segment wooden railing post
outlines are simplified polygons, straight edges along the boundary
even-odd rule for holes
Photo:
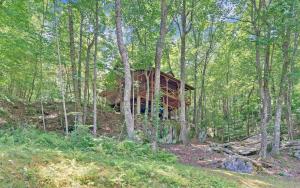
[[[140,115],[141,111],[141,98],[140,94],[139,87],[140,84],[138,78],[137,81],[137,109],[136,107],[137,112],[136,110],[137,115]]]
[[[164,116],[163,117],[165,120],[168,119],[169,113],[168,115],[169,110],[168,112],[169,103],[168,105],[169,101],[168,97],[169,93],[168,83],[169,79],[167,78],[165,78],[166,82],[166,93],[167,93],[166,97],[166,101],[163,103],[164,107]]]

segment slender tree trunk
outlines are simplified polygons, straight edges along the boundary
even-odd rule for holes
[[[198,59],[199,49],[198,51],[200,40],[200,36],[199,32],[193,29],[193,32],[194,46],[196,49],[196,51],[194,59],[194,82],[193,105],[194,106],[193,111],[193,119],[192,121],[195,126],[195,133],[196,138],[198,135],[196,134],[200,131],[198,131],[198,126],[196,125],[197,119],[198,118],[197,115],[197,89],[196,89],[198,85]]]
[[[263,84],[262,75],[262,70],[261,65],[260,56],[259,41],[260,32],[257,29],[256,31],[256,35],[258,38],[255,45],[256,57],[256,66],[257,78],[259,87],[260,99],[262,107],[261,108],[261,124],[260,122],[261,130],[261,148],[260,155],[262,158],[266,158],[267,154],[267,132],[268,112],[268,102],[267,102],[264,88]]]
[[[180,64],[180,81],[181,79],[180,86],[180,121],[181,129],[180,136],[182,141],[184,145],[187,145],[189,141],[188,140],[187,128],[186,119],[186,114],[185,92],[185,76],[186,78],[185,71],[185,60],[186,40],[186,36],[187,32],[186,23],[186,1],[184,0],[181,2],[183,3],[182,7],[181,18],[181,45]]]
[[[287,90],[285,93],[285,100],[286,108],[287,108],[285,116],[286,116],[286,120],[288,129],[288,136],[289,140],[293,140],[294,129],[293,122],[291,105],[292,103],[293,84],[293,80],[290,74],[287,79],[288,79],[287,84],[288,84],[287,89]],[[294,68],[295,60],[297,52],[299,40],[299,33],[296,32],[294,35],[294,40],[293,38],[294,43],[293,48],[293,52],[291,58],[291,64],[289,69],[289,73],[292,74],[294,73]]]
[[[288,81],[287,91],[285,92],[284,93],[284,101],[286,108],[285,115],[288,131],[288,138],[289,140],[293,140],[293,122],[292,118],[291,101],[290,95],[291,91],[291,89],[290,78]]]
[[[196,122],[197,126],[201,125],[202,122],[204,117],[203,115],[204,113],[204,107],[203,107],[205,91],[205,83],[206,73],[208,62],[208,54],[207,54],[204,62],[201,76],[201,80],[200,93],[198,101],[198,112]],[[198,135],[199,133],[200,132],[195,133]],[[199,131],[199,127],[197,130]]]
[[[72,72],[72,80],[74,92],[75,102],[75,110],[76,112],[81,110],[80,107],[80,102],[78,92],[78,81],[77,68],[75,62],[75,48],[74,29],[73,12],[71,4],[69,1],[68,8],[69,27],[69,37],[70,53],[70,57]]]
[[[149,79],[148,70],[145,70],[145,71],[144,75],[145,73],[146,83],[146,95],[145,108],[144,119],[145,129],[146,133],[147,133],[148,121],[149,106],[149,102],[150,88],[150,84]],[[145,134],[147,135],[149,134]]]
[[[62,98],[63,107],[65,123],[65,129],[67,137],[69,133],[68,126],[68,121],[66,108],[65,99],[65,86],[63,76],[63,69],[61,61],[60,47],[59,38],[59,28],[58,30],[59,24],[58,19],[56,15],[55,20],[56,24],[55,22],[56,37],[56,41],[57,55],[59,66],[58,74],[59,74],[60,87]],[[55,0],[54,8],[56,12],[56,10],[57,2]]]
[[[165,51],[166,51],[167,62],[169,70],[169,71],[173,76],[173,72],[171,64],[170,53],[170,49],[168,49],[167,46]]]
[[[264,72],[263,82],[264,92],[266,102],[267,106],[267,124],[269,124],[269,123],[272,118],[272,114],[271,97],[269,88],[270,70],[270,62],[271,48],[271,44],[268,43],[266,47],[265,54]],[[271,38],[271,28],[268,28],[267,35],[267,40],[270,40]]]
[[[283,46],[283,57],[284,61],[282,65],[282,70],[279,88],[279,91],[276,103],[275,123],[274,126],[274,139],[273,143],[272,152],[274,154],[279,154],[280,142],[280,137],[281,119],[282,105],[284,94],[284,92],[286,88],[287,82],[286,84],[287,78],[287,72],[290,62],[289,50],[290,42],[290,30],[288,27],[287,29]]]
[[[121,5],[120,0],[115,0],[115,4],[116,24],[116,30],[117,40],[120,56],[121,54],[121,59],[124,66],[125,76],[124,97],[124,109],[125,121],[127,128],[128,138],[132,140],[134,139],[134,122],[132,116],[130,105],[131,85],[131,78],[130,65],[128,59],[128,55],[123,39],[122,25],[121,14]]]
[[[269,117],[268,114],[269,110],[268,107],[268,103],[267,96],[265,92],[266,90],[264,87],[263,75],[263,71],[260,58],[261,58],[260,49],[260,41],[261,35],[260,26],[257,24],[259,23],[257,19],[260,18],[261,11],[262,7],[262,0],[259,0],[258,5],[257,7],[257,3],[255,0],[251,0],[252,4],[251,19],[256,37],[255,50],[256,68],[257,76],[257,80],[259,87],[259,95],[261,103],[261,120],[260,124],[261,140],[261,146],[260,155],[264,160],[267,156],[267,126]]]
[[[198,137],[199,131],[199,124],[200,126],[203,121],[204,117],[204,113],[205,107],[204,109],[205,95],[205,83],[207,67],[209,62],[209,55],[212,48],[213,39],[212,34],[213,33],[210,33],[212,38],[211,37],[210,45],[207,51],[206,50],[205,59],[203,65],[201,77],[200,96],[199,94],[198,104],[197,117],[195,123],[198,127],[196,134]]]
[[[205,58],[203,64],[202,72],[201,74],[200,93],[198,101],[198,104],[196,114],[195,125],[198,127],[196,133],[197,137],[199,134],[199,127],[203,121],[204,117],[204,113],[205,109],[203,103],[204,105],[205,97],[205,83],[207,67],[209,62],[209,56],[211,52],[213,47],[214,37],[212,27],[213,29],[213,23],[212,21],[209,32],[210,37],[209,46],[205,53]]]
[[[41,42],[40,51],[40,83],[39,90],[40,96],[39,94],[41,109],[42,114],[42,118],[43,128],[45,132],[46,130],[46,126],[44,110],[43,99],[43,94],[42,90],[43,86],[43,57],[42,59],[43,47],[44,47],[42,41],[42,37],[44,32],[45,20],[45,13],[48,9],[48,0],[44,3],[46,4],[46,8],[43,2],[43,12],[42,23],[40,35],[40,44]]]
[[[98,38],[98,34],[99,22],[98,18],[99,12],[99,3],[100,2],[96,1],[96,8],[95,13],[96,11],[95,18],[95,23],[94,38],[95,42],[94,45],[95,49],[94,56],[94,64],[93,81],[93,134],[96,135],[97,131],[97,91],[96,93],[97,87],[97,54],[98,48],[97,50]]]
[[[195,129],[196,134],[198,132],[198,128],[196,124],[197,120],[196,121],[197,117],[197,88],[196,90],[198,83],[198,78],[197,73],[198,75],[197,66],[197,55],[194,60],[194,83],[193,104],[194,108],[193,111],[193,123],[195,126],[196,131]]]
[[[130,71],[132,72],[132,113],[133,121],[135,121],[135,91],[134,93],[135,87],[135,86],[134,82],[135,84],[134,79],[134,71]],[[133,47],[133,44],[132,45]],[[132,50],[133,52],[133,49]]]
[[[88,44],[87,52],[86,53],[85,70],[85,76],[84,93],[84,97],[83,114],[83,124],[86,124],[87,117],[88,111],[88,99],[89,83],[90,67],[90,53],[92,48],[94,44],[94,37],[90,44]]]
[[[31,87],[29,92],[28,101],[29,102],[31,102],[31,99],[34,92],[35,87],[35,83],[37,75],[38,65],[38,59],[37,59],[35,64],[33,76]]]
[[[161,0],[161,14],[160,31],[160,35],[157,41],[156,47],[155,64],[155,85],[154,90],[155,88],[154,95],[154,120],[155,132],[153,142],[153,149],[156,150],[157,148],[157,142],[159,123],[159,115],[161,98],[160,95],[160,72],[161,62],[164,44],[166,32],[167,32],[166,24],[167,18],[167,7],[166,0]]]
[[[262,158],[266,158],[267,154],[267,133],[268,115],[268,103],[266,99],[265,90],[264,90],[262,78],[261,73],[260,56],[260,52],[258,44],[258,42],[257,41],[256,48],[256,66],[258,77],[259,86],[261,105],[262,103],[261,116],[261,149],[260,154]]]
[[[81,92],[82,88],[81,90],[82,74],[82,62],[81,64],[82,58],[82,52],[83,36],[83,28],[84,16],[82,12],[80,14],[80,29],[79,44],[78,61],[78,74],[77,72],[78,76],[78,93],[80,102],[81,104]]]

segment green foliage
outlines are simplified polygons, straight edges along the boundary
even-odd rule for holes
[[[280,187],[284,185],[293,185],[291,180],[288,184],[277,179],[275,184],[273,180],[262,179],[258,177],[242,175],[226,172],[203,169],[196,168],[179,164],[174,156],[164,151],[160,151],[153,153],[149,145],[141,145],[127,140],[119,142],[111,138],[102,137],[97,139],[91,139],[93,146],[86,146],[86,139],[80,140],[79,134],[88,138],[88,132],[86,128],[79,128],[76,133],[68,138],[55,133],[47,133],[34,129],[0,129],[0,147],[1,153],[0,158],[1,162],[0,167],[0,187],[61,187],[65,186],[106,187],[114,187],[118,186],[129,187],[214,187],[219,188],[232,187],[247,187],[250,183],[259,182],[254,185],[272,185]],[[73,141],[82,142],[75,145]],[[86,147],[91,148],[86,151]]]
[[[79,125],[77,126],[76,126],[75,130],[71,132],[70,139],[69,137],[70,143],[71,145],[76,148],[80,148],[84,150],[86,149],[87,150],[92,147],[95,146],[95,142],[91,134],[89,127],[84,125]]]
[[[7,113],[5,109],[2,107],[0,107],[0,117],[4,117]]]
[[[218,176],[213,178],[196,169],[177,164],[176,159],[173,155],[160,151],[154,154],[149,145],[142,145],[126,140],[119,143],[111,138],[90,139],[91,145],[87,145],[88,130],[81,127],[68,138],[62,136],[54,133],[46,133],[33,129],[8,129],[0,131],[0,148],[2,152],[1,158],[0,180],[5,177],[5,181],[0,181],[0,186],[23,187],[26,179],[27,185],[35,187],[46,186],[55,187],[65,185],[71,186],[75,183],[87,186],[103,186],[107,187],[122,186],[138,187],[145,186],[160,186],[176,187],[180,186],[199,187],[234,187],[235,183],[230,182]],[[79,134],[86,138],[80,140]],[[11,162],[15,164],[11,169]],[[86,147],[92,148],[88,150],[84,149]],[[50,167],[53,170],[49,171]]]

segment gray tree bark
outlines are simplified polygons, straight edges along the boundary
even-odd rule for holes
[[[284,42],[282,46],[283,50],[283,59],[284,61],[282,65],[282,71],[280,80],[279,91],[276,103],[275,121],[274,128],[274,138],[272,150],[272,153],[276,155],[277,154],[279,154],[280,142],[280,137],[281,121],[282,105],[284,94],[285,88],[286,90],[287,80],[287,72],[290,62],[289,48],[290,44],[290,30],[288,27],[285,36]]]
[[[149,100],[150,90],[150,86],[149,79],[150,79],[148,74],[148,70],[145,70],[144,74],[146,79],[146,97],[145,106],[144,121],[144,127],[145,131],[144,129],[146,135],[148,136],[148,131],[147,133],[148,129],[147,131],[148,127],[148,121],[149,105]]]
[[[85,70],[84,92],[84,96],[83,113],[83,123],[85,126],[87,117],[88,111],[88,107],[87,109],[88,103],[88,96],[89,84],[90,66],[90,53],[92,48],[94,44],[94,37],[93,39],[90,43],[88,42],[87,52],[86,53]]]
[[[263,1],[259,0],[258,5],[257,7],[257,3],[256,0],[251,0],[252,5],[251,10],[252,14],[251,15],[251,20],[253,28],[254,31],[256,36],[255,51],[255,56],[256,64],[255,64],[257,75],[257,80],[259,87],[259,93],[261,104],[261,114],[260,112],[261,120],[260,124],[261,140],[261,146],[260,155],[264,160],[267,156],[267,128],[269,117],[268,112],[269,114],[269,107],[268,96],[266,92],[268,90],[265,87],[268,85],[264,84],[264,79],[267,79],[265,73],[263,78],[263,71],[261,63],[260,45],[259,44],[261,37],[261,29],[259,25],[258,26],[259,20],[256,19],[260,18],[260,16],[262,9]],[[267,70],[269,69],[264,69]]]
[[[161,15],[160,30],[160,34],[156,44],[155,64],[155,85],[154,90],[155,88],[154,95],[154,113],[153,111],[154,117],[154,122],[155,132],[153,142],[153,149],[156,150],[157,146],[157,142],[159,123],[159,119],[160,99],[160,72],[161,62],[163,50],[164,45],[165,37],[167,30],[166,24],[167,20],[167,7],[166,0],[161,0]]]
[[[81,108],[78,89],[78,76],[77,67],[75,61],[75,46],[74,33],[74,29],[73,12],[72,7],[70,2],[69,1],[68,5],[69,31],[69,37],[70,53],[70,57],[72,73],[72,82],[74,91],[75,103],[75,110],[76,112],[82,110],[79,108]]]
[[[96,93],[97,85],[96,87],[97,79],[97,54],[98,48],[97,50],[98,36],[99,20],[98,15],[99,17],[99,4],[97,0],[96,3],[96,8],[95,21],[94,38],[95,42],[94,43],[95,50],[94,55],[94,61],[93,84],[93,134],[96,135],[97,131],[97,91]]]
[[[82,58],[82,51],[83,35],[83,28],[84,16],[82,12],[80,14],[80,29],[79,40],[79,44],[78,61],[78,74],[77,72],[78,76],[78,96],[81,103],[81,92],[82,88],[81,90],[82,74],[82,62],[81,64]]]
[[[65,86],[63,76],[63,69],[61,61],[60,45],[59,38],[59,28],[58,30],[59,24],[59,20],[57,16],[55,18],[55,24],[56,42],[57,58],[59,66],[59,70],[58,71],[59,77],[60,87],[62,98],[63,108],[65,124],[65,130],[67,137],[69,133],[69,131],[67,113],[66,109],[65,98]],[[54,6],[54,10],[56,13],[56,9],[57,5],[55,0]]]
[[[184,0],[182,2],[181,22],[181,43],[180,62],[180,81],[181,79],[180,86],[180,112],[179,119],[181,127],[180,136],[182,141],[184,145],[187,145],[189,143],[188,136],[186,120],[186,112],[185,93],[185,76],[186,78],[185,71],[185,60],[186,40],[186,36],[188,32],[187,30],[186,23],[186,1]]]
[[[124,113],[126,126],[127,128],[128,138],[132,140],[134,139],[134,122],[132,116],[130,104],[131,91],[131,87],[132,83],[131,82],[131,78],[130,65],[128,59],[128,55],[123,39],[122,25],[121,14],[121,5],[120,0],[115,0],[116,29],[116,33],[119,52],[120,53],[122,62],[124,66],[125,77],[124,96]]]
[[[293,122],[291,105],[292,103],[293,84],[293,80],[291,76],[288,76],[288,84],[287,89],[285,93],[285,97],[286,113],[285,113],[288,130],[288,138],[289,140],[293,140],[294,129]],[[293,38],[294,43],[293,48],[293,52],[291,58],[291,64],[289,69],[289,73],[291,74],[294,73],[294,67],[296,55],[298,47],[299,39],[299,34],[297,31],[294,35],[294,40]]]

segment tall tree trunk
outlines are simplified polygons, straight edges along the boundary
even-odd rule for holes
[[[77,69],[75,61],[75,47],[74,30],[73,11],[72,9],[71,2],[68,3],[68,8],[69,34],[70,55],[71,66],[72,70],[72,82],[74,91],[75,103],[75,110],[76,112],[81,110],[80,107],[80,102],[78,93],[78,80]]]
[[[161,0],[161,14],[160,31],[160,35],[157,41],[156,47],[155,62],[155,85],[154,90],[155,88],[154,95],[154,120],[155,132],[153,142],[153,149],[156,150],[157,146],[157,142],[159,123],[159,115],[161,98],[160,95],[160,72],[161,62],[164,44],[166,32],[167,32],[166,24],[167,18],[167,7],[166,0]]]
[[[31,99],[35,89],[35,83],[37,75],[38,65],[38,55],[37,57],[37,61],[36,59],[34,70],[33,77],[30,90],[29,91],[28,102],[31,102]]]
[[[134,139],[134,122],[132,116],[130,105],[131,85],[132,85],[131,81],[131,77],[130,66],[128,59],[128,55],[123,39],[122,25],[121,14],[121,5],[120,0],[115,0],[115,5],[116,25],[116,30],[117,40],[120,56],[121,54],[121,59],[124,66],[125,77],[124,96],[124,109],[125,121],[127,128],[128,138],[132,140]]]
[[[82,58],[82,51],[83,35],[83,28],[84,16],[82,12],[80,14],[80,29],[79,44],[78,61],[78,74],[77,72],[78,76],[78,93],[80,102],[81,104],[81,92],[82,88],[81,90],[82,74],[82,62],[81,64]]]
[[[46,126],[44,110],[43,99],[43,94],[42,90],[43,84],[43,55],[42,57],[43,49],[42,36],[43,36],[45,23],[45,13],[48,9],[48,1],[45,2],[46,6],[46,8],[43,1],[43,13],[41,29],[40,36],[40,44],[41,42],[40,51],[40,81],[39,90],[40,96],[39,94],[41,109],[42,114],[42,118],[43,128],[45,132],[46,130]]]
[[[261,103],[261,114],[260,112],[261,120],[260,124],[261,140],[261,146],[260,155],[264,160],[267,156],[267,126],[269,117],[268,112],[269,112],[268,105],[269,107],[267,98],[266,89],[264,88],[263,71],[260,58],[261,58],[260,49],[261,29],[259,25],[257,24],[259,23],[257,19],[262,18],[260,17],[262,6],[262,0],[259,0],[258,5],[257,7],[257,3],[256,0],[251,0],[252,4],[251,11],[251,18],[253,29],[255,33],[256,37],[255,48],[255,58],[256,64],[255,64],[257,75],[257,80],[259,88],[259,95]]]
[[[274,154],[279,154],[280,140],[280,132],[281,124],[280,126],[281,120],[282,104],[284,95],[283,95],[286,88],[287,82],[286,84],[287,78],[287,72],[290,62],[289,50],[290,42],[290,28],[288,27],[286,32],[284,42],[282,47],[283,49],[283,59],[282,70],[279,88],[279,91],[276,103],[275,121],[274,128],[274,139],[273,143],[272,152]]]
[[[198,108],[196,122],[197,126],[201,125],[202,122],[204,117],[203,115],[204,113],[204,107],[203,107],[205,91],[205,82],[207,66],[209,61],[208,60],[208,54],[206,54],[205,60],[203,64],[203,67],[201,76],[201,80],[200,93],[198,101]],[[200,132],[195,133],[198,135],[199,133]],[[199,131],[199,127],[197,130]]]
[[[145,73],[146,81],[146,97],[145,106],[144,121],[145,127],[144,127],[146,135],[148,135],[147,128],[148,130],[148,121],[149,105],[149,100],[150,96],[149,98],[150,92],[150,83],[149,79],[150,79],[148,74],[148,70],[145,70],[144,75]]]
[[[210,41],[209,42],[209,46],[205,53],[205,58],[203,64],[201,76],[200,90],[200,94],[199,96],[197,109],[196,114],[195,124],[198,128],[196,130],[196,135],[199,136],[199,127],[203,121],[204,117],[204,113],[205,109],[203,105],[205,100],[205,83],[207,67],[209,62],[209,56],[213,48],[214,38],[213,30],[212,29],[214,25],[214,20],[211,24],[209,32]],[[206,134],[206,130],[205,129],[204,134]]]
[[[184,145],[187,145],[189,141],[188,140],[187,128],[186,121],[186,114],[185,110],[186,106],[185,99],[185,76],[186,78],[185,71],[185,60],[186,40],[186,36],[187,32],[186,25],[186,1],[184,0],[182,2],[181,22],[181,43],[180,62],[180,81],[181,79],[180,86],[180,119],[181,131],[180,133],[181,139]]]
[[[196,49],[196,51],[194,59],[194,85],[193,102],[193,107],[194,105],[193,112],[193,119],[192,121],[195,126],[195,130],[196,136],[197,138],[198,126],[196,124],[198,116],[197,118],[197,89],[196,89],[198,85],[198,60],[199,50],[198,50],[200,43],[200,32],[199,32],[194,29],[192,30],[194,42],[194,46]]]
[[[263,86],[262,73],[260,59],[260,51],[258,43],[258,40],[256,43],[256,68],[258,76],[258,81],[260,97],[262,107],[261,110],[261,148],[260,155],[262,158],[266,158],[267,154],[267,133],[268,115],[268,101],[266,100],[266,96],[265,91]],[[259,32],[258,35],[256,36],[259,36]]]
[[[194,63],[194,83],[193,104],[194,107],[193,112],[193,121],[192,121],[195,126],[196,131],[195,129],[196,134],[198,132],[198,128],[196,124],[197,120],[196,121],[197,117],[197,88],[196,90],[198,83],[198,78],[197,73],[198,75],[197,66],[197,56],[195,56]]]
[[[94,45],[95,49],[94,56],[94,64],[93,81],[93,134],[96,135],[97,129],[97,91],[96,93],[97,87],[97,53],[98,49],[97,48],[98,38],[99,18],[98,19],[99,13],[99,3],[100,2],[96,1],[96,8],[95,13],[96,11],[95,17],[95,21],[94,38],[95,42]]]
[[[94,44],[94,37],[89,45],[88,43],[87,53],[86,51],[85,71],[85,76],[84,93],[84,97],[83,114],[83,124],[85,125],[86,123],[88,111],[88,97],[89,83],[90,67],[90,53],[92,48]]]
[[[58,30],[59,25],[59,21],[56,15],[55,20],[55,24],[56,40],[57,56],[59,67],[58,73],[59,75],[60,88],[62,97],[63,108],[65,123],[65,130],[67,137],[69,133],[68,126],[68,121],[66,108],[65,99],[65,86],[63,76],[63,67],[61,61],[60,47],[59,36],[59,28]],[[57,4],[56,0],[54,3],[54,10],[56,13]]]
[[[286,119],[288,130],[288,136],[289,140],[293,140],[294,129],[293,122],[291,105],[292,103],[293,84],[293,80],[291,76],[288,76],[287,80],[288,78],[287,85],[288,83],[287,89],[285,93],[285,98],[286,112],[285,117],[286,115]],[[295,60],[297,52],[299,40],[299,34],[297,31],[294,35],[294,40],[293,38],[294,43],[293,48],[293,52],[291,58],[291,64],[289,69],[289,73],[292,74],[294,73],[294,68]]]
[[[292,118],[291,101],[291,94],[290,94],[292,90],[291,86],[291,82],[290,80],[292,79],[288,79],[288,82],[287,91],[284,92],[284,101],[286,108],[285,114],[286,122],[288,130],[288,138],[289,140],[293,140],[293,122]]]
[[[271,97],[269,88],[270,70],[270,61],[271,49],[271,45],[272,44],[268,43],[265,50],[265,54],[264,71],[263,81],[264,93],[267,106],[267,124],[269,124],[269,123],[272,118],[272,114]],[[268,28],[267,35],[267,39],[268,41],[271,40],[271,28]]]
[[[170,74],[174,75],[171,64],[170,53],[170,49],[168,47],[164,47],[167,49],[165,49],[167,60],[167,62]]]

